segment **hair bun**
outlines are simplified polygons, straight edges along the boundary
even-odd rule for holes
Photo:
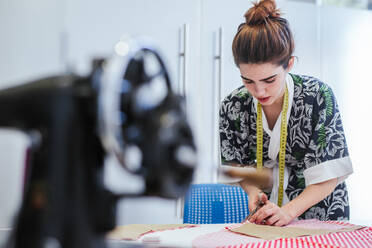
[[[274,0],[261,0],[261,1],[253,3],[255,5],[247,11],[244,16],[246,20],[246,24],[251,26],[258,25],[265,23],[270,19],[268,18],[276,18],[280,16],[280,12],[276,7]]]

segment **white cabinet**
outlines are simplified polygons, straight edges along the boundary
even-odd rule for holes
[[[146,0],[145,7],[142,14],[143,15],[140,34],[150,37],[158,46],[168,69],[174,90],[180,94],[185,95],[188,116],[194,132],[198,148],[201,148],[203,136],[203,123],[201,122],[202,110],[202,100],[199,93],[203,88],[203,83],[201,83],[200,76],[203,73],[200,64],[200,60],[204,53],[200,49],[200,32],[201,22],[200,24],[201,9],[200,0],[177,1],[171,0]],[[203,153],[199,153],[200,159]]]
[[[139,36],[149,37],[157,46],[168,69],[173,88],[178,92],[186,96],[187,108],[192,125],[196,131],[198,117],[197,98],[193,99],[199,90],[198,79],[200,65],[198,61],[200,57],[200,0],[181,1],[165,0],[138,0],[134,1],[126,0],[93,1],[82,0],[78,1],[66,0],[65,9],[64,31],[66,39],[67,62],[80,73],[88,73],[90,69],[90,62],[93,57],[108,56],[113,53],[113,47],[122,35]],[[176,216],[175,201],[153,200],[151,205],[148,200],[137,200],[127,199],[120,204],[119,224],[130,223],[150,223],[159,220],[154,220],[153,213],[157,212],[162,223],[170,223],[181,222]],[[141,211],[141,215],[132,215],[135,210]],[[122,178],[123,183],[128,180]],[[195,137],[203,136],[200,134]]]
[[[220,101],[231,91],[241,85],[241,81],[239,72],[234,63],[231,46],[233,38],[236,32],[238,25],[244,21],[243,14],[251,5],[250,1],[237,0],[232,3],[228,1],[218,0],[202,0],[201,41],[201,48],[202,54],[200,62],[201,66],[201,85],[202,87],[198,93],[200,98],[202,99],[203,113],[200,117],[203,121],[203,144],[199,150],[204,156],[201,161],[203,166],[198,180],[216,182],[216,170],[219,160],[218,116]]]
[[[218,73],[219,68],[216,66],[214,61],[215,55],[221,55],[222,61],[221,67],[222,71],[221,83],[221,97],[225,96],[233,90],[241,85],[241,80],[239,72],[234,63],[234,60],[232,54],[232,42],[237,30],[239,24],[245,21],[244,16],[245,11],[253,5],[248,1],[240,0],[234,1],[234,5],[230,2],[221,0],[203,0],[202,35],[201,39],[203,55],[202,60],[203,71],[202,78],[210,83],[205,86],[210,89],[218,86],[214,83],[220,80],[213,74]],[[223,39],[220,41],[219,35],[220,31]],[[215,81],[211,80],[213,78],[217,79]],[[221,50],[218,48],[221,44]]]
[[[370,131],[372,120],[371,112],[372,106],[371,98],[372,86],[371,69],[372,47],[372,11],[366,11],[325,6],[321,10],[321,18],[322,22],[321,29],[321,54],[323,77],[324,81],[331,85],[337,98],[341,113],[349,151],[353,164],[354,172],[347,180],[351,211],[351,223],[365,223],[371,226],[372,220],[372,214],[370,210],[372,203],[372,198],[367,196],[367,192],[371,187],[371,176],[370,156],[369,158],[372,136]]]
[[[183,88],[189,88],[188,82],[196,81],[197,69],[196,64],[190,63],[199,57],[199,42],[197,38],[199,31],[199,0],[182,1],[160,0],[155,1],[147,0],[138,0],[134,1],[126,0],[92,1],[82,0],[78,1],[66,0],[65,7],[64,30],[66,41],[66,51],[68,55],[68,62],[72,68],[76,68],[78,72],[85,73],[89,72],[90,66],[90,60],[95,57],[104,56],[108,56],[113,53],[113,49],[116,42],[124,35],[135,37],[140,36],[144,36],[153,40],[158,47],[170,71],[170,76],[175,89]],[[180,52],[184,50],[184,46],[186,46],[186,66],[181,66],[181,72],[178,71],[179,64],[183,62]],[[186,69],[186,82],[179,83],[179,73],[183,73],[182,69]],[[186,44],[183,44],[183,36],[186,32]]]
[[[64,42],[63,46],[66,54],[66,66],[71,69],[83,74],[89,73],[91,69],[91,59],[99,57],[106,57],[112,55],[114,51],[114,44],[119,41],[122,35],[139,35],[143,29],[144,21],[143,11],[145,8],[145,0],[127,1],[118,0],[98,1],[78,0],[80,1],[69,0],[65,0],[64,10],[63,29]]]
[[[91,66],[91,60],[96,57],[107,57],[113,53],[115,43],[124,35],[135,37],[142,36],[150,39],[156,44],[168,69],[173,88],[180,94],[186,95],[187,101],[187,108],[193,127],[196,127],[198,99],[196,97],[199,90],[200,60],[200,0],[183,1],[163,0],[138,0],[134,1],[126,0],[93,1],[83,0],[78,1],[70,0],[65,0],[64,31],[64,47],[67,66],[71,69],[83,74],[89,73]]]
[[[170,71],[170,75],[173,82],[174,86],[180,93],[184,93],[184,89],[191,90],[191,85],[195,85],[199,68],[196,63],[200,55],[199,41],[200,19],[200,11],[199,0],[178,1],[170,0],[146,0],[145,8],[143,14],[144,26],[140,34],[150,37],[158,44]],[[182,53],[185,53],[186,62],[183,66],[184,59]],[[184,69],[186,76],[186,81],[183,80]]]

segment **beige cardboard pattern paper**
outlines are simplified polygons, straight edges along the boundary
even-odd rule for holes
[[[197,225],[185,224],[133,224],[131,225],[119,226],[115,228],[115,229],[108,233],[107,237],[108,239],[119,240],[136,240],[146,233],[158,231],[170,230],[174,229],[191,227],[195,227]]]
[[[239,227],[230,229],[230,231],[267,240],[282,238],[293,238],[303,236],[315,235],[319,235],[338,232],[345,232],[357,230],[364,227],[357,225],[336,230],[326,229],[312,229],[296,227],[279,227],[273,226],[261,225],[250,223],[246,223]]]

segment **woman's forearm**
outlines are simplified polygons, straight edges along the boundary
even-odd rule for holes
[[[239,182],[240,186],[249,194],[250,191],[261,191],[269,189],[273,188],[272,187],[273,180],[272,179],[272,169],[264,168],[263,169],[259,171],[255,169],[254,167],[250,166],[249,167],[250,169],[254,168],[253,170],[245,170],[241,167],[240,167],[236,169],[235,168],[230,170],[228,175],[234,177],[243,178],[243,180]]]
[[[294,199],[281,208],[288,213],[293,219],[299,216],[303,213],[308,209],[322,200],[326,197],[332,192],[333,192],[337,184],[337,178],[336,178],[320,183],[307,186],[300,195],[299,195]]]
[[[251,193],[261,192],[262,190],[256,186],[251,184],[250,182],[246,180],[243,180],[239,182],[240,185],[243,190],[249,195],[253,194]]]

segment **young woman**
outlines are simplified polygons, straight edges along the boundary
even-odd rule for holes
[[[344,180],[353,170],[349,156],[339,110],[331,88],[314,77],[290,74],[294,61],[293,55],[294,45],[293,37],[287,20],[282,18],[273,0],[261,0],[245,13],[246,22],[240,24],[232,45],[232,49],[235,62],[240,71],[243,85],[225,98],[220,108],[220,132],[222,160],[224,164],[272,168],[273,185],[271,189],[261,189],[244,180],[239,183],[249,196],[249,208],[252,212],[260,200],[265,204],[248,220],[257,223],[279,226],[286,225],[294,219],[345,220],[349,219],[349,206],[347,190]]]

